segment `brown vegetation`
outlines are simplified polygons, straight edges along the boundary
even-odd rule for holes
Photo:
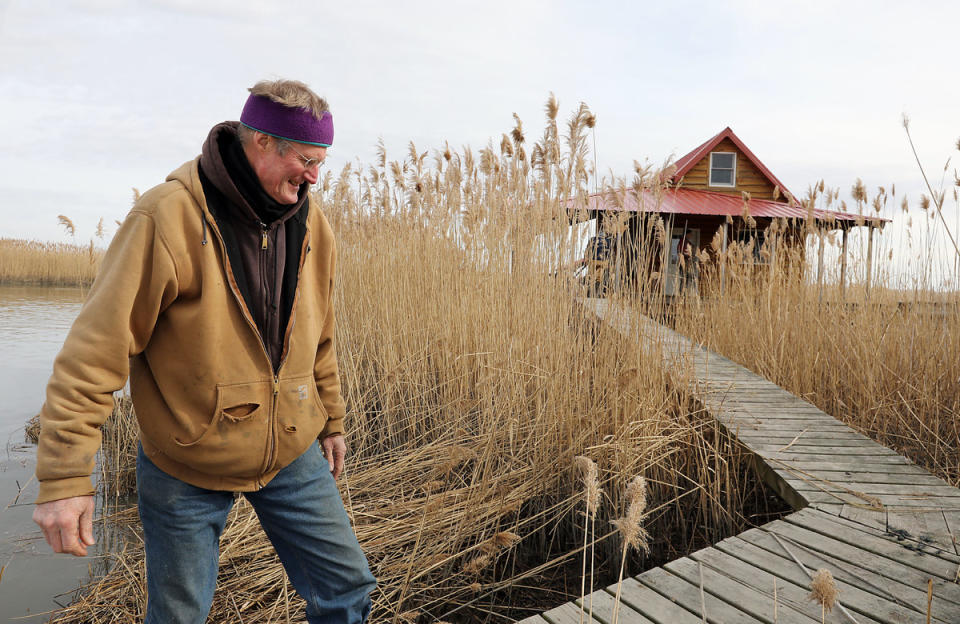
[[[929,276],[910,290],[898,288],[889,272],[882,270],[868,291],[862,279],[841,291],[834,275],[822,295],[815,282],[815,268],[804,281],[782,269],[789,260],[783,257],[760,268],[740,266],[731,256],[744,253],[734,246],[714,263],[707,263],[704,298],[687,297],[676,302],[673,317],[678,330],[812,403],[881,443],[905,455],[955,486],[960,484],[960,312],[960,300],[955,293],[937,289]],[[718,270],[726,262],[725,288],[719,289]],[[878,257],[886,257],[890,249],[877,250]],[[861,255],[852,268],[866,264]]]
[[[0,283],[9,284],[53,285],[66,286],[87,286],[91,284],[99,268],[103,252],[91,242],[85,246],[63,243],[52,243],[2,238],[0,242]]]

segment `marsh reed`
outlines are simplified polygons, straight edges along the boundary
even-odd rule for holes
[[[702,262],[702,297],[685,297],[674,302],[672,316],[678,330],[812,403],[870,437],[908,457],[955,486],[960,484],[960,313],[960,299],[956,287],[958,277],[950,246],[947,261],[930,251],[931,232],[938,224],[929,206],[909,208],[905,201],[898,217],[911,223],[900,237],[879,237],[872,261],[873,279],[866,280],[869,261],[866,248],[852,246],[846,288],[840,288],[837,265],[829,266],[823,287],[818,286],[816,260],[805,257],[803,248],[789,249],[782,245],[778,257],[759,266],[741,262],[753,251],[734,244],[724,253],[713,253]],[[883,192],[881,188],[872,200],[855,184],[852,195],[867,205],[876,205]],[[816,249],[818,232],[806,230],[807,250]],[[720,289],[720,266],[725,267],[724,287]],[[832,192],[814,188],[814,197]],[[899,268],[891,260],[897,255]],[[776,240],[776,232],[766,240]]]
[[[87,245],[31,241],[16,239],[0,238],[0,283],[5,284],[71,286],[90,286],[97,273],[103,253],[92,241]]]

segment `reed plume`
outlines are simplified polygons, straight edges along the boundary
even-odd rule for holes
[[[832,611],[837,601],[839,591],[832,574],[828,569],[820,568],[813,574],[810,586],[811,590],[808,599],[816,602],[821,605],[822,613],[822,622],[825,622],[825,618],[827,613]]]
[[[618,624],[622,586],[625,565],[629,549],[634,549],[649,553],[649,534],[642,524],[646,515],[647,503],[647,481],[642,475],[638,475],[630,483],[626,492],[627,506],[626,515],[614,522],[620,533],[623,543],[620,569],[618,577],[612,624]]]
[[[71,237],[75,236],[75,225],[73,221],[68,217],[64,215],[58,215],[58,221],[59,223]]]

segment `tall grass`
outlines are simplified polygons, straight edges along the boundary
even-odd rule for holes
[[[904,214],[913,224],[899,240],[887,237],[878,241],[872,266],[875,275],[867,286],[867,249],[851,245],[847,287],[841,289],[836,265],[830,266],[822,290],[818,287],[815,263],[801,276],[792,269],[805,263],[802,247],[788,251],[782,246],[779,258],[760,267],[742,264],[738,260],[751,253],[734,244],[724,253],[715,253],[703,263],[702,297],[685,297],[674,303],[674,316],[677,329],[816,405],[887,446],[897,450],[954,485],[960,484],[960,301],[957,291],[943,286],[956,283],[952,259],[941,261],[930,251],[932,213]],[[890,262],[894,255],[911,259],[906,277]],[[818,234],[810,231],[807,247],[816,249]],[[724,288],[719,287],[720,265],[725,267]]]
[[[65,243],[56,243],[0,238],[0,283],[12,284],[73,286],[87,286],[91,284],[99,268],[103,253],[101,249],[95,247],[93,241],[84,246]]]
[[[604,497],[596,518],[596,586],[616,580],[624,549],[613,520],[626,506],[629,479],[643,473],[650,487],[644,527],[652,536],[649,555],[635,555],[626,564],[633,573],[739,531],[750,523],[749,513],[766,513],[766,500],[731,441],[719,436],[707,415],[694,409],[685,386],[672,384],[658,357],[644,357],[638,346],[579,314],[574,303],[580,285],[559,268],[573,256],[565,200],[587,191],[589,110],[581,105],[560,134],[556,101],[550,98],[544,135],[529,147],[520,123],[495,146],[478,150],[422,152],[412,145],[400,159],[390,160],[382,146],[376,163],[358,170],[350,166],[324,179],[316,196],[336,231],[338,243],[337,340],[348,411],[348,439],[352,450],[341,486],[346,506],[380,585],[374,596],[374,621],[482,621],[516,617],[581,595],[585,527],[574,457],[584,455],[596,462]],[[279,621],[300,607],[248,506],[238,504],[222,540],[221,574],[212,617],[216,621]],[[118,566],[56,618],[58,622],[107,622],[142,616],[144,606],[142,553],[135,544],[117,556]]]

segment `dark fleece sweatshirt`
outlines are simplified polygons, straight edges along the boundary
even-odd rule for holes
[[[221,233],[227,253],[227,258],[247,307],[256,324],[274,370],[278,370],[282,361],[284,337],[296,290],[302,245],[306,231],[308,183],[304,183],[299,190],[298,201],[293,204],[279,204],[266,193],[246,157],[237,135],[238,122],[223,122],[213,127],[203,146],[199,166],[201,184],[210,210]]]

